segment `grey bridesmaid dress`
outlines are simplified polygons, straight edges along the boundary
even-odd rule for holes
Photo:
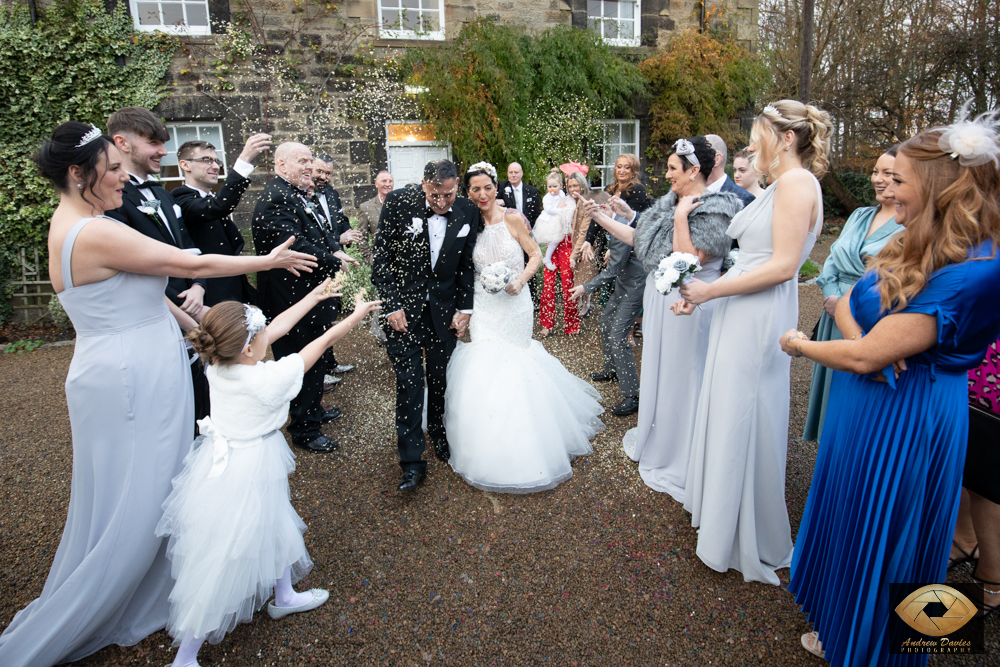
[[[193,395],[188,360],[179,328],[164,302],[166,278],[121,272],[104,281],[80,286],[73,285],[71,266],[72,248],[80,230],[95,218],[78,220],[64,241],[62,255],[64,290],[58,297],[77,330],[77,341],[65,386],[73,440],[72,484],[68,515],[62,538],[41,595],[17,614],[0,637],[0,665],[7,667],[41,667],[78,660],[110,644],[132,645],[166,625],[172,581],[165,540],[153,535],[174,476],[179,472],[193,439]]]

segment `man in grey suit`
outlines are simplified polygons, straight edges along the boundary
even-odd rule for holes
[[[358,246],[367,265],[372,267],[373,261],[372,243],[376,232],[383,205],[387,196],[394,190],[394,178],[390,172],[383,170],[377,173],[375,178],[376,196],[360,204],[358,221],[356,229],[360,236]],[[377,316],[373,316],[370,328],[370,332],[380,346],[385,344],[387,340],[386,334],[380,327]]]
[[[611,236],[608,247],[610,258],[602,272],[591,280],[574,288],[570,294],[570,298],[577,299],[585,293],[593,296],[602,286],[614,279],[615,285],[601,318],[600,324],[604,367],[602,371],[591,374],[591,379],[598,382],[617,381],[623,400],[611,409],[615,415],[624,416],[637,413],[639,404],[639,381],[633,354],[628,344],[628,335],[641,309],[647,273],[629,245]],[[615,199],[627,216],[614,215],[616,221],[634,227],[638,216],[623,201]],[[595,210],[598,205],[591,203]]]

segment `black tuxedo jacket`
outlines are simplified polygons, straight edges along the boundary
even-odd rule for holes
[[[321,210],[310,214],[302,200],[302,192],[280,177],[275,176],[268,182],[254,210],[251,230],[257,255],[265,255],[292,236],[296,239],[291,248],[297,251],[314,255],[318,264],[312,273],[300,272],[299,278],[284,269],[264,271],[257,273],[257,287],[260,306],[268,317],[272,318],[300,300],[326,278],[331,277],[340,269],[341,260],[332,254],[342,249],[332,233],[324,227]],[[299,322],[302,326],[326,326],[336,319],[336,306],[333,299],[327,299],[316,306]]]
[[[338,240],[341,234],[352,228],[349,220],[343,211],[343,206],[338,191],[328,184],[326,184],[323,189],[315,192],[317,201],[319,201],[319,194],[325,195],[330,214],[330,228],[333,232]],[[322,204],[320,202],[320,210],[325,214],[322,208]]]
[[[532,186],[522,181],[522,202],[523,214],[528,220],[532,228],[541,212],[541,200],[538,190]],[[516,199],[513,190],[513,186],[507,181],[501,181],[498,186],[500,196],[505,206],[516,210]],[[509,193],[507,190],[508,187],[512,189]]]
[[[182,211],[184,221],[195,245],[205,253],[239,256],[245,247],[244,239],[231,216],[250,184],[249,180],[230,168],[230,172],[217,194],[202,197],[199,191],[186,185],[175,188],[171,194]],[[256,291],[245,275],[209,279],[204,304],[211,306],[226,300],[234,300],[252,303],[256,302]]]
[[[105,212],[108,216],[120,221],[152,239],[183,249],[196,247],[182,219],[177,217],[174,210],[175,201],[169,192],[160,186],[149,182],[149,187],[154,197],[159,200],[169,226],[169,231],[158,214],[149,215],[138,210],[146,201],[134,183],[128,181],[123,188],[123,203],[120,208]],[[194,280],[180,277],[169,277],[165,294],[178,306],[185,300],[176,296],[196,283],[200,284],[207,289],[207,279]]]
[[[474,268],[472,253],[479,229],[480,217],[477,207],[467,198],[458,197],[447,215],[446,231],[436,263],[432,269],[428,221],[434,213],[428,208],[423,190],[401,189],[389,193],[383,206],[373,248],[372,281],[382,302],[381,316],[384,326],[388,326],[385,318],[394,311],[403,310],[411,327],[417,323],[425,305],[429,307],[436,334],[442,340],[455,336],[449,329],[455,310],[471,310],[473,306]],[[420,221],[420,229],[416,234],[406,231]]]

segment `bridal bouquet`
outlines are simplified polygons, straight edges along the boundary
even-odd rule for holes
[[[503,290],[512,277],[513,270],[503,261],[497,261],[486,266],[481,273],[480,280],[483,287],[487,292],[492,294]]]
[[[662,259],[654,273],[655,286],[658,292],[665,295],[669,293],[675,288],[692,280],[695,273],[701,271],[701,266],[697,256],[688,253],[674,252]]]

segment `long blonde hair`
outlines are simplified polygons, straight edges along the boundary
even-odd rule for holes
[[[623,157],[628,163],[632,172],[631,178],[624,187],[620,186],[616,175],[613,181],[606,190],[611,195],[626,193],[630,191],[635,186],[641,184],[640,175],[641,164],[639,159],[635,154],[627,153],[623,153],[618,156],[615,161],[615,166]]]
[[[894,236],[872,262],[869,268],[875,270],[879,278],[881,305],[885,311],[897,311],[905,307],[908,301],[921,291],[932,273],[948,265],[967,260],[968,250],[992,238],[994,245],[1000,243],[1000,175],[993,162],[966,168],[938,146],[943,129],[934,129],[920,133],[900,146],[899,152],[911,159],[917,188],[923,195],[922,208],[906,224],[905,232]]]
[[[821,178],[829,168],[830,137],[833,128],[830,114],[816,107],[793,100],[780,100],[767,106],[754,122],[751,131],[751,141],[757,143],[758,149],[751,160],[751,166],[759,173],[773,175],[778,167],[778,155],[783,146],[782,134],[791,130],[795,135],[794,148],[804,167],[812,172],[817,178]],[[766,155],[770,159],[765,170],[763,161]],[[765,127],[771,128],[770,137],[764,131]]]

